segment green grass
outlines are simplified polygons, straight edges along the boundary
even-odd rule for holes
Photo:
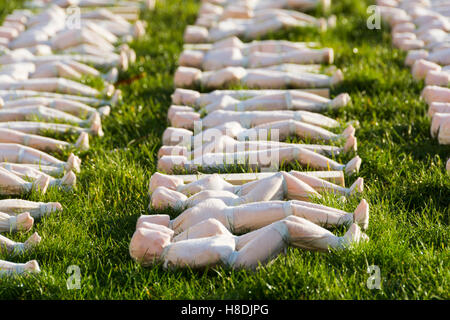
[[[253,271],[234,271],[219,267],[206,270],[165,270],[160,267],[142,268],[129,258],[128,247],[138,216],[147,213],[148,202],[147,187],[150,176],[155,170],[155,154],[161,144],[162,132],[167,125],[166,114],[173,89],[173,76],[182,46],[182,36],[185,26],[195,21],[198,4],[192,0],[159,1],[156,12],[145,13],[144,17],[149,23],[148,34],[141,40],[132,44],[137,53],[137,63],[120,79],[133,79],[132,83],[119,86],[124,91],[124,104],[112,109],[112,115],[104,121],[105,138],[92,140],[92,149],[82,155],[83,162],[77,190],[68,194],[52,190],[45,195],[30,195],[30,200],[59,201],[65,207],[63,212],[40,220],[33,229],[43,235],[43,242],[36,251],[14,259],[2,254],[0,258],[20,262],[37,258],[43,272],[37,276],[15,279],[0,279],[0,297],[10,299],[326,299],[450,299],[449,277],[449,214],[450,180],[445,171],[445,162],[450,156],[450,146],[440,146],[429,135],[430,121],[426,115],[427,106],[418,98],[424,84],[413,82],[408,69],[403,66],[405,54],[391,48],[389,29],[368,30],[366,26],[366,11],[369,1],[353,0],[336,0],[331,11],[338,16],[338,27],[321,34],[314,30],[301,29],[275,33],[269,37],[301,41],[319,41],[325,46],[334,47],[336,54],[336,65],[344,71],[347,80],[332,93],[347,92],[352,96],[352,106],[330,114],[344,121],[359,120],[358,136],[358,153],[363,160],[360,176],[364,177],[366,184],[364,194],[342,204],[334,197],[325,197],[321,202],[351,211],[363,196],[370,204],[371,221],[368,233],[370,242],[351,251],[324,254],[291,249],[268,265]],[[81,290],[66,290],[67,268],[71,265],[81,266]],[[366,285],[369,265],[379,265],[382,279],[380,290],[369,290]],[[25,240],[29,234],[9,235],[14,240]],[[352,155],[336,157],[346,163]],[[9,1],[6,8],[11,10],[14,2]],[[0,13],[6,12],[2,1]],[[345,181],[349,184],[356,178],[352,177]],[[332,231],[343,235],[343,229]]]

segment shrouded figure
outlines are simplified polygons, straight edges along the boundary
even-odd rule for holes
[[[234,111],[270,111],[287,110],[296,111],[300,110],[316,112],[322,112],[331,109],[337,109],[346,106],[350,101],[350,97],[347,93],[340,94],[332,100],[312,93],[292,90],[285,90],[287,91],[263,94],[242,100],[234,98],[230,95],[219,96],[213,101],[203,106],[198,106],[200,110],[209,114],[217,110]],[[172,105],[169,109],[169,120],[175,111],[193,112],[196,109],[178,105]],[[178,99],[180,93],[180,103],[186,102],[190,103],[189,99],[184,102],[182,89],[177,89],[176,93],[172,96],[174,100]],[[197,106],[194,100],[194,106]]]
[[[197,25],[187,27],[184,34],[184,43],[194,43],[215,42],[229,37],[234,36],[250,40],[263,36],[271,32],[288,28],[312,26],[324,30],[327,26],[327,21],[324,19],[318,19],[309,15],[295,11],[278,9],[268,9],[266,10],[259,10],[254,12],[254,16],[250,18],[234,19],[228,19],[220,21],[213,26],[211,26],[211,19],[215,20],[217,17],[203,18],[201,22],[197,20]],[[209,29],[203,26],[212,27]]]
[[[200,122],[202,127],[206,129],[218,126],[227,122],[238,122],[244,127],[248,128],[255,127],[275,122],[291,120],[301,122],[319,127],[334,128],[339,126],[339,122],[331,118],[318,113],[306,111],[277,110],[269,111],[243,111],[217,110],[210,113],[201,119],[201,114],[191,110],[180,110],[180,107],[172,107],[169,111],[168,117],[173,127],[189,129],[194,129],[195,122]]]
[[[241,67],[229,67],[214,71],[203,72],[199,69],[186,67],[179,67],[176,72],[174,80],[175,86],[182,88],[187,88],[199,86],[211,89],[215,89],[227,87],[234,85],[242,85],[249,88],[264,89],[278,89],[290,87],[295,88],[313,88],[330,87],[340,83],[343,79],[343,75],[341,70],[336,70],[332,76],[304,71],[293,70],[295,65],[293,65],[291,70],[287,71],[269,67],[265,68],[245,69]]]
[[[284,163],[298,163],[303,166],[321,170],[344,170],[348,175],[358,172],[362,161],[360,157],[356,156],[350,160],[347,164],[341,164],[324,156],[301,147],[293,146],[258,151],[254,151],[230,153],[207,153],[191,160],[183,156],[162,156],[158,161],[158,170],[167,173],[172,173],[177,170],[183,170],[189,172],[194,172],[200,169],[205,170],[219,170],[238,165],[247,165],[255,169],[264,167],[277,166]]]
[[[215,104],[222,100],[231,98],[241,102],[249,99],[256,98],[264,99],[264,95],[273,95],[275,94],[284,95],[284,97],[289,97],[289,93],[293,97],[305,97],[305,94],[313,94],[313,96],[308,96],[306,99],[316,101],[316,96],[319,96],[319,99],[324,98],[326,102],[330,102],[329,96],[330,94],[328,88],[311,89],[261,89],[257,90],[253,89],[229,90],[217,90],[207,93],[201,93],[194,90],[182,88],[176,88],[174,92],[171,96],[173,104],[191,106],[198,108],[204,108],[211,104]]]
[[[38,135],[28,134],[15,130],[3,128],[0,128],[0,143],[8,143],[19,144],[43,151],[61,151],[67,148],[72,147],[79,149],[84,151],[89,149],[89,136],[86,132],[82,132],[77,140],[74,144]]]
[[[192,131],[182,128],[169,127],[164,131],[162,139],[165,146],[184,146],[190,148],[198,148],[206,143],[214,143],[214,150],[208,152],[217,152],[221,150],[220,143],[221,136],[225,136],[242,141],[250,140],[248,143],[255,143],[258,141],[265,141],[269,143],[276,143],[277,141],[271,140],[273,136],[271,135],[269,140],[269,133],[277,132],[279,142],[285,140],[289,137],[298,137],[315,141],[333,141],[341,139],[346,139],[344,150],[348,150],[356,149],[355,129],[351,124],[340,134],[336,134],[324,128],[299,121],[293,120],[280,120],[282,121],[271,122],[256,126],[252,128],[245,128],[241,123],[234,121],[224,123],[215,127],[204,130],[195,134]],[[311,149],[311,147],[304,145],[304,148]]]
[[[286,63],[299,64],[319,64],[323,63],[330,64],[333,62],[333,49],[330,48],[318,49],[303,48],[286,52],[271,53],[261,52],[250,52],[247,54],[238,48],[223,48],[209,51],[205,53],[201,51],[191,50],[184,50],[180,56],[179,61],[179,65],[189,67],[193,67],[207,71],[212,70],[218,70],[227,67],[233,67],[256,68],[266,67],[278,65]]]
[[[349,196],[363,190],[363,178],[358,178],[350,188],[344,188],[327,181],[296,171],[288,172],[278,172],[271,176],[236,186],[226,182],[223,178],[216,174],[200,179],[185,186],[180,178],[158,173],[153,174],[149,186],[149,192],[151,195],[151,204],[153,208],[163,208],[167,207],[180,208],[191,207],[207,199],[214,198],[222,200],[228,205],[237,205],[254,202],[276,200],[302,200],[309,201],[313,198],[320,197],[320,193],[325,192],[331,192],[345,196]]]
[[[18,199],[5,199],[0,201],[0,211],[10,215],[18,215],[22,213],[29,213],[34,218],[38,218],[49,215],[55,212],[62,211],[62,205],[57,202],[43,203],[45,202],[36,202]]]

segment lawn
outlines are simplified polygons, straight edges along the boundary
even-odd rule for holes
[[[0,259],[22,262],[32,259],[38,260],[42,271],[39,275],[16,279],[0,279],[0,297],[5,299],[450,299],[449,209],[450,203],[450,179],[444,166],[450,155],[450,146],[439,146],[430,136],[426,104],[418,98],[424,85],[413,81],[409,71],[404,65],[405,53],[391,48],[389,30],[385,25],[379,30],[369,30],[366,26],[368,0],[335,0],[331,10],[337,17],[337,27],[322,33],[309,29],[299,29],[274,33],[269,38],[319,42],[335,49],[335,64],[344,71],[346,81],[331,91],[333,96],[341,92],[348,92],[353,100],[351,106],[329,114],[345,121],[357,120],[358,154],[363,160],[359,175],[365,178],[365,192],[343,204],[331,195],[320,201],[351,212],[363,197],[369,202],[371,218],[368,233],[371,240],[352,251],[333,252],[328,254],[289,249],[287,253],[255,271],[236,271],[219,267],[206,270],[164,270],[161,266],[142,268],[130,259],[128,247],[138,216],[148,213],[147,187],[151,175],[156,169],[155,155],[161,144],[162,133],[167,125],[166,115],[173,89],[173,76],[182,47],[184,26],[194,23],[199,1],[187,0],[159,1],[155,12],[144,12],[142,18],[148,22],[148,32],[144,38],[131,44],[137,54],[137,63],[121,76],[119,88],[123,91],[124,100],[104,122],[105,138],[91,140],[92,149],[80,155],[83,161],[77,189],[68,193],[51,190],[44,196],[33,194],[28,199],[38,201],[58,201],[64,206],[64,212],[39,220],[34,228],[43,238],[42,244],[33,252],[17,258],[0,255]],[[67,290],[68,268],[71,264],[79,266],[81,271],[81,289]],[[366,284],[370,275],[366,270],[371,264],[380,267],[381,289],[369,289]],[[1,1],[0,8],[2,17],[20,1]],[[15,240],[24,241],[30,234],[8,235]],[[346,163],[353,155],[346,155],[336,158]],[[346,177],[348,186],[356,177]],[[345,229],[331,230],[342,235]]]

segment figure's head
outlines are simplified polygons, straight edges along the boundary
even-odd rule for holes
[[[433,62],[422,59],[417,59],[414,63],[411,71],[414,78],[414,79],[419,80],[425,79],[429,71],[439,71],[441,70],[441,66]]]
[[[149,193],[153,193],[156,188],[161,187],[165,187],[172,190],[176,190],[179,185],[183,185],[183,179],[172,175],[167,175],[157,172],[152,175],[152,176],[150,180],[149,187]]]
[[[221,18],[222,20],[231,19],[249,19],[253,17],[254,16],[254,12],[252,9],[245,5],[229,5],[225,11],[224,12]]]
[[[169,174],[173,173],[174,169],[179,168],[183,168],[184,166],[188,161],[186,157],[182,156],[162,156],[158,161],[158,170],[164,172],[169,173]]]
[[[194,68],[179,66],[181,67],[178,67],[175,73],[174,79],[174,83],[176,87],[190,87],[194,85],[196,81],[197,80],[201,77],[202,73],[202,71],[198,69]]]
[[[181,54],[179,58],[179,65],[182,66],[198,68],[202,68],[202,66],[204,59],[205,54],[201,51],[193,50],[184,50]]]
[[[244,47],[244,43],[238,38],[235,36],[234,36],[215,42],[213,45],[214,50],[215,49],[230,48],[230,47],[235,48],[240,48]]]
[[[161,186],[155,189],[151,196],[151,206],[156,209],[173,208],[181,208],[184,206],[184,202],[187,200],[187,196],[179,192]]]
[[[178,105],[171,105],[168,110],[168,117],[169,121],[171,121],[174,115],[179,112],[194,112],[196,111],[192,108],[188,106]]]
[[[172,97],[172,101],[174,104],[181,105],[194,105],[196,104],[196,100],[201,96],[199,92],[193,90],[177,88],[171,97]]]
[[[152,215],[142,215],[138,218],[136,226],[136,229],[146,227],[144,226],[148,223],[156,225],[159,225],[164,227],[169,228],[170,219],[170,215],[160,214],[154,214]]]
[[[450,122],[450,114],[442,113],[435,113],[432,118],[430,131],[432,137],[436,137],[438,134],[440,130],[442,125],[445,123]]]
[[[184,146],[163,146],[159,149],[158,154],[158,159],[162,157],[163,156],[175,155],[188,157],[188,151],[186,147]]]
[[[179,112],[173,113],[170,120],[172,125],[175,127],[179,128],[192,129],[194,128],[194,122],[200,120],[200,114],[196,112],[190,111],[188,112]]]
[[[201,4],[198,15],[210,14],[214,14],[219,15],[223,13],[223,7],[219,6],[207,1],[205,1]]]
[[[425,80],[426,85],[449,86],[450,82],[450,72],[442,72],[434,70],[430,70],[427,74]]]
[[[129,249],[130,255],[134,260],[143,265],[150,265],[159,260],[164,250],[164,248],[170,244],[173,233],[173,231],[162,226],[155,225],[155,228],[149,228],[148,224],[144,227],[138,228],[134,234],[131,240]]]
[[[188,26],[187,27],[184,34],[184,42],[187,43],[202,43],[207,42],[209,34],[208,29],[204,27],[192,25]]]
[[[422,98],[430,105],[433,102],[445,102],[449,100],[450,98],[450,90],[446,88],[438,86],[431,85],[427,85],[423,90],[421,94]]]
[[[193,132],[186,129],[171,127],[167,127],[164,132],[162,140],[164,145],[176,145],[181,143],[185,144],[189,144],[191,141],[191,137],[193,136]]]

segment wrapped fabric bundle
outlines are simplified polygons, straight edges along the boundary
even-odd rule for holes
[[[289,71],[279,70],[267,68],[247,69],[240,67],[229,67],[215,71],[203,72],[199,69],[186,67],[179,67],[176,72],[174,81],[176,86],[182,88],[188,88],[198,86],[204,87],[210,89],[216,89],[226,87],[233,85],[241,85],[249,88],[270,89],[280,89],[288,87],[299,88],[311,88],[332,87],[343,81],[343,76],[342,71],[338,69],[332,76],[321,74],[307,72]]]
[[[53,212],[62,211],[62,207],[60,203],[54,202],[49,203],[39,202],[34,202],[25,200],[17,199],[5,199],[0,201],[0,211],[12,215],[17,215],[22,213],[29,212],[33,218],[38,218],[52,214]]]
[[[41,151],[28,147],[16,144],[0,143],[0,161],[4,162],[23,163],[35,164],[48,165],[58,166],[64,168],[68,171],[73,170],[76,172],[80,172],[80,167],[81,161],[78,157],[71,153],[66,163],[56,158]]]
[[[192,183],[185,185],[175,177],[164,175],[156,172],[151,178],[149,192],[151,195],[151,206],[154,208],[162,208],[166,207],[181,208],[191,207],[207,199],[212,198],[219,199],[231,206],[254,202],[276,200],[302,200],[309,201],[314,197],[320,198],[319,192],[329,191],[346,196],[352,195],[356,192],[362,192],[363,186],[363,179],[359,177],[350,188],[341,187],[329,182],[295,171],[288,172],[280,172],[268,177],[241,185],[237,186],[232,185],[216,174],[204,178]]]

